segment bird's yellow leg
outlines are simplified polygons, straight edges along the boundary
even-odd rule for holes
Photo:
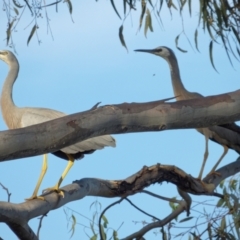
[[[215,172],[216,169],[224,157],[227,153],[228,151],[228,147],[224,145],[222,145],[224,148],[224,152],[223,153],[217,162],[212,169],[208,175],[212,174],[216,174],[219,175],[219,173]]]
[[[63,197],[64,197],[64,192],[61,190],[59,188],[63,180],[66,176],[69,171],[73,165],[74,163],[74,159],[71,155],[67,154],[68,158],[68,163],[59,180],[56,185],[50,188],[45,189],[44,192],[56,191],[57,192]]]
[[[43,163],[40,176],[39,177],[39,178],[33,193],[31,197],[29,198],[24,199],[26,200],[26,201],[35,199],[39,199],[44,200],[44,197],[38,197],[37,194],[40,186],[45,175],[47,171],[48,165],[47,154],[44,154],[43,159]]]
[[[205,150],[204,157],[201,168],[198,178],[199,179],[200,179],[201,181],[203,172],[207,159],[209,154],[208,149],[208,140],[209,140],[208,136],[204,135],[205,137]]]
[[[204,169],[209,153],[208,148],[208,144],[209,138],[207,134],[208,133],[204,133],[205,139],[205,150],[204,157],[200,171],[198,178],[200,181],[200,182],[206,190],[207,192],[211,192],[212,193],[215,188],[214,184],[206,183],[202,181],[202,176]]]

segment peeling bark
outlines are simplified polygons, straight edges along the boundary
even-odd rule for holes
[[[209,175],[203,180],[204,184],[197,179],[186,173],[180,169],[174,166],[157,164],[149,167],[145,166],[138,172],[122,180],[106,180],[91,178],[82,178],[84,179],[74,181],[73,183],[61,188],[64,192],[64,198],[54,192],[43,194],[45,201],[37,199],[17,204],[6,202],[0,202],[0,222],[6,223],[20,239],[37,239],[35,235],[27,224],[27,222],[33,218],[46,214],[50,211],[61,207],[69,202],[79,200],[88,196],[96,196],[110,198],[119,197],[123,198],[140,192],[145,188],[152,184],[161,183],[165,181],[174,184],[183,191],[186,192],[197,195],[214,195],[214,190],[222,180],[239,172],[240,172],[240,161],[235,161],[217,170],[220,175]],[[143,228],[137,235],[145,232],[152,228],[159,227],[167,223],[173,219],[179,214],[184,211],[189,211],[188,203],[181,201],[178,209],[161,221],[158,221]],[[214,186],[209,190],[208,185]],[[26,234],[24,238],[21,238],[22,234]],[[131,237],[127,237],[124,239],[131,239]]]
[[[240,119],[240,91],[236,91],[230,93],[203,98],[167,103],[163,100],[145,103],[125,103],[117,105],[110,105],[97,108],[97,106],[88,111],[71,115],[51,121],[25,128],[5,131],[0,132],[0,161],[5,161],[28,157],[55,151],[88,138],[108,134],[169,130],[169,129],[192,128],[208,127],[217,131],[215,125],[221,124],[221,131],[216,133],[220,136],[226,137],[227,132],[222,129],[230,129],[234,132],[232,139],[233,143],[240,143],[239,127],[230,123]],[[158,164],[148,167],[144,166],[141,170],[125,179],[121,180],[106,180],[90,178],[86,178],[74,181],[73,183],[62,188],[65,193],[64,199],[54,192],[44,194],[44,201],[38,199],[18,204],[6,202],[0,202],[0,222],[6,223],[17,236],[21,239],[29,239],[34,240],[38,238],[28,225],[28,221],[38,216],[45,215],[50,211],[58,208],[72,201],[79,200],[87,196],[99,196],[109,198],[120,197],[123,199],[131,195],[139,193],[145,188],[155,183],[169,182],[176,185],[184,199],[179,202],[179,207],[162,220],[147,225],[137,232],[124,239],[130,239],[134,238],[141,239],[144,234],[151,229],[163,226],[169,222],[185,210],[189,214],[191,202],[191,198],[187,193],[198,195],[212,195],[217,196],[214,191],[220,182],[226,178],[240,172],[240,161],[236,161],[217,170],[221,175],[209,175],[202,182],[181,170],[178,167]]]

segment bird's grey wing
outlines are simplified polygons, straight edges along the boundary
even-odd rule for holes
[[[82,152],[92,150],[96,150],[104,148],[106,146],[110,146],[114,147],[116,146],[116,142],[114,138],[112,136],[108,135],[105,135],[101,136],[88,139],[70,146],[66,147],[60,150],[62,151],[69,154],[73,154],[78,152]],[[61,112],[49,109],[40,108],[38,109],[26,108],[22,116],[21,121],[21,127],[26,127],[32,125],[41,123],[55,119],[61,117],[65,116],[67,115]]]
[[[24,108],[23,111],[21,119],[21,127],[25,127],[41,123],[48,121],[65,116],[67,114],[65,114],[61,112],[49,109],[41,108]]]
[[[65,148],[61,149],[63,152],[71,154],[71,153],[73,154],[78,152],[82,152],[92,150],[97,150],[102,149],[107,146],[115,147],[116,146],[116,142],[114,138],[112,136],[108,135],[102,135],[104,136],[95,137],[88,139]]]
[[[220,125],[218,126],[223,127],[229,129],[235,132],[240,133],[240,126],[233,122],[234,123],[229,123]]]
[[[219,144],[224,145],[234,150],[240,154],[240,136],[239,132],[230,130],[230,129],[219,126],[211,126],[213,127],[205,128],[198,129],[196,130],[203,134],[205,133],[209,138],[211,140]]]

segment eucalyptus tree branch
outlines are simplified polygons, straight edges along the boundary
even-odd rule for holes
[[[114,134],[136,132],[158,131],[174,129],[193,128],[208,127],[220,124],[224,124],[240,120],[240,90],[234,92],[213,96],[170,103],[166,103],[162,100],[153,102],[141,103],[126,103],[115,105],[108,105],[80,113],[74,114],[61,118],[24,128],[5,131],[0,132],[0,137],[1,141],[0,148],[0,162],[10,160],[43,154],[56,151],[60,149],[92,137],[108,134]],[[240,142],[240,137],[239,133],[233,131],[236,140]]]
[[[8,197],[8,202],[10,202],[11,193],[9,192],[8,188],[6,188],[1,182],[0,185],[6,192]]]
[[[145,188],[155,183],[161,183],[164,181],[170,182],[174,184],[183,191],[197,195],[214,195],[213,191],[222,180],[240,171],[240,161],[235,161],[217,170],[220,175],[209,175],[203,181],[207,184],[202,184],[199,180],[186,173],[180,169],[174,166],[157,164],[149,167],[144,166],[140,171],[122,180],[106,180],[91,178],[83,178],[72,183],[60,189],[64,191],[64,198],[55,192],[45,193],[42,195],[45,200],[36,199],[18,204],[6,202],[0,202],[0,222],[6,222],[13,231],[18,236],[19,232],[23,234],[27,232],[31,235],[28,237],[22,239],[37,239],[27,224],[30,220],[36,217],[47,214],[50,211],[61,207],[69,202],[79,200],[87,196],[96,196],[109,198],[118,197],[124,198],[128,196],[141,192]],[[141,233],[149,229],[161,226],[165,224],[182,212],[188,208],[186,201],[181,201],[177,210],[161,221],[150,225],[142,230]],[[212,188],[208,188],[210,184]]]

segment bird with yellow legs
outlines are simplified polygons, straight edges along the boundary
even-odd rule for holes
[[[5,50],[0,50],[0,59],[6,63],[9,67],[9,71],[6,78],[2,89],[1,100],[1,109],[3,118],[9,129],[21,128],[41,123],[65,116],[67,115],[58,111],[46,108],[38,108],[26,107],[20,108],[15,105],[13,100],[12,95],[13,86],[18,76],[19,70],[19,65],[18,61],[16,57],[11,51]],[[102,135],[104,136],[95,137],[82,141],[70,146],[64,148],[51,153],[58,157],[64,159],[68,161],[68,163],[60,178],[54,187],[46,189],[48,191],[55,191],[59,193],[64,197],[64,194],[59,187],[74,163],[75,159],[80,159],[84,157],[84,154],[89,154],[97,150],[102,149],[107,146],[115,147],[116,145],[115,139],[109,135]],[[42,170],[36,186],[34,191],[31,197],[26,200],[37,199],[45,199],[42,197],[38,197],[37,194],[42,181],[47,170],[47,156],[48,155],[44,154]]]

